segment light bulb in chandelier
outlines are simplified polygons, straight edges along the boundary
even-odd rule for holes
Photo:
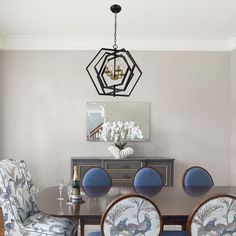
[[[112,73],[113,70],[112,65],[111,67],[110,62],[108,62],[105,67],[104,73],[109,77],[112,77],[113,71]]]
[[[122,78],[124,75],[122,67],[122,65],[119,59],[115,60],[114,59],[112,63],[116,66],[114,66],[115,70],[111,65],[111,61],[107,62],[107,64],[106,64],[104,72],[110,79],[115,80],[122,79]]]
[[[123,67],[121,62],[119,58],[117,60],[117,66],[116,70],[115,70],[119,78],[122,78],[124,76]]]

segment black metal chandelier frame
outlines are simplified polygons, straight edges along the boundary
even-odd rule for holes
[[[92,60],[86,68],[87,71],[99,95],[116,96],[123,96],[127,97],[130,96],[142,74],[142,72],[130,53],[126,48],[118,49],[117,40],[117,14],[121,11],[121,7],[116,4],[111,6],[111,11],[115,14],[114,35],[114,43],[113,48],[101,48],[100,50]],[[122,61],[122,66],[120,65]]]

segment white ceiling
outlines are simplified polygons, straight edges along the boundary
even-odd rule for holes
[[[113,44],[113,32],[114,16],[109,9],[112,4],[117,3],[122,6],[122,10],[118,17],[118,44],[129,49],[148,50],[233,50],[236,46],[236,0],[121,0],[114,1],[106,0],[0,0],[0,48],[5,49],[98,49],[98,47],[111,47]]]

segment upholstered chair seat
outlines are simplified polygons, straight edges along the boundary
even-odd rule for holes
[[[61,235],[69,236],[70,235],[74,235],[74,230],[76,227],[75,222],[70,219],[66,218],[64,218],[52,217],[42,212],[39,212],[27,218],[26,219],[23,223],[24,226],[27,231],[35,231],[39,233],[43,232],[49,235],[53,233],[51,232]]]
[[[0,205],[2,209],[4,224],[4,235],[7,236],[13,235],[14,236],[21,236],[58,235],[69,236],[77,234],[77,225],[72,219],[66,218],[52,217],[44,213],[39,211],[36,204],[35,191],[30,174],[24,161],[8,160],[4,160],[0,162]]]

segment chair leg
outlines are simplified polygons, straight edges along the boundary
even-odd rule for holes
[[[85,226],[88,225],[100,225],[100,223],[101,219],[99,218],[97,219],[80,219],[80,236],[84,236],[85,234]]]
[[[78,230],[79,220],[77,218],[73,218],[76,223],[77,227],[77,229],[75,233],[74,232],[74,236],[78,236]]]
[[[85,231],[84,226],[85,226],[82,222],[81,220],[80,227],[80,236],[84,236],[84,229]]]

